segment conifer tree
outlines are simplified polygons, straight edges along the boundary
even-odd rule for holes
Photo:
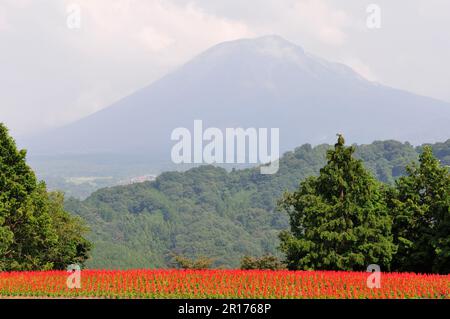
[[[359,270],[364,270],[370,264],[378,264],[384,269],[389,269],[390,263],[395,250],[391,233],[392,221],[388,213],[382,186],[363,166],[362,162],[353,158],[354,146],[346,147],[341,134],[334,149],[327,152],[327,164],[321,169],[319,177],[311,177],[302,182],[298,190],[292,193],[286,193],[279,203],[280,207],[289,213],[291,230],[280,233],[281,244],[280,248],[284,251],[289,269]]]
[[[436,272],[445,273],[450,273],[450,174],[448,168],[441,165],[433,155],[431,147],[425,146],[419,160],[419,165],[414,163],[407,167],[407,175],[399,179],[396,183],[396,188],[391,194],[389,203],[394,217],[394,239],[398,246],[398,252],[393,261],[393,269],[400,271],[410,271],[426,273]]]

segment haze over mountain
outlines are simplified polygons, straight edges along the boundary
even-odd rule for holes
[[[23,141],[20,145],[30,150],[30,155],[85,154],[147,154],[156,159],[170,161],[170,149],[175,142],[170,139],[172,130],[178,127],[185,127],[192,130],[194,119],[203,120],[204,127],[280,128],[280,143],[282,153],[304,143],[316,144],[334,141],[336,132],[344,133],[348,141],[359,143],[369,143],[375,140],[394,139],[418,144],[426,142],[444,141],[450,137],[450,104],[392,88],[368,81],[345,65],[326,61],[307,53],[300,47],[277,36],[267,36],[254,39],[244,39],[218,44],[196,57],[174,72],[97,113],[72,124]]]

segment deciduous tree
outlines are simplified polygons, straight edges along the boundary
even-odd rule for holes
[[[0,270],[37,270],[58,268],[62,269],[72,263],[82,263],[87,259],[90,248],[90,243],[82,237],[85,230],[80,221],[70,216],[62,207],[63,198],[61,194],[48,193],[44,182],[38,182],[34,173],[26,162],[26,151],[18,150],[14,141],[9,135],[6,127],[0,122]]]

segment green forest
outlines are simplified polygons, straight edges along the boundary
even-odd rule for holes
[[[89,237],[94,243],[93,255],[86,265],[96,268],[172,267],[172,253],[192,258],[208,257],[213,259],[213,267],[238,267],[243,256],[254,256],[273,255],[283,258],[285,253],[280,250],[279,233],[289,229],[290,219],[288,212],[276,205],[285,192],[294,192],[307,177],[317,176],[327,162],[327,152],[334,148],[330,145],[320,145],[313,147],[307,144],[284,154],[280,162],[280,171],[273,175],[261,175],[258,168],[228,171],[212,166],[203,166],[183,172],[167,172],[160,175],[156,181],[99,190],[83,201],[72,199],[67,200],[66,209],[87,221],[92,231]],[[409,144],[392,141],[381,141],[366,145],[355,146],[355,157],[362,160],[366,168],[380,182],[392,187],[397,179],[407,173],[406,167],[413,162],[417,162],[425,146],[415,147]],[[450,164],[450,140],[432,145],[434,153],[445,167]]]
[[[450,256],[450,173],[450,141],[416,147],[395,141],[378,141],[371,144],[346,146],[341,135],[335,145],[303,145],[283,155],[278,173],[273,175],[261,175],[258,167],[228,171],[222,168],[206,165],[183,172],[165,172],[154,181],[100,189],[84,200],[65,198],[61,192],[49,192],[44,182],[39,182],[26,161],[26,152],[18,150],[6,127],[0,125],[0,270],[63,269],[69,264],[77,263],[89,268],[116,269],[173,267],[174,255],[186,265],[196,259],[215,268],[236,268],[245,264],[248,269],[261,267],[267,260],[276,268],[283,266],[292,269],[359,270],[371,263],[380,264],[385,270],[427,272],[448,272]]]

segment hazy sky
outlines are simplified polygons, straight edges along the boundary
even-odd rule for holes
[[[332,61],[346,63],[367,78],[392,86],[450,102],[450,0],[371,0],[164,0],[0,0],[0,122],[5,122],[15,135],[22,135],[73,121],[103,108],[120,98],[152,82],[216,43],[244,37],[254,37],[269,34],[277,34],[301,46],[307,51]],[[377,4],[381,10],[381,29],[369,29],[366,25],[368,4]],[[80,8],[80,28],[76,28],[76,8]]]

